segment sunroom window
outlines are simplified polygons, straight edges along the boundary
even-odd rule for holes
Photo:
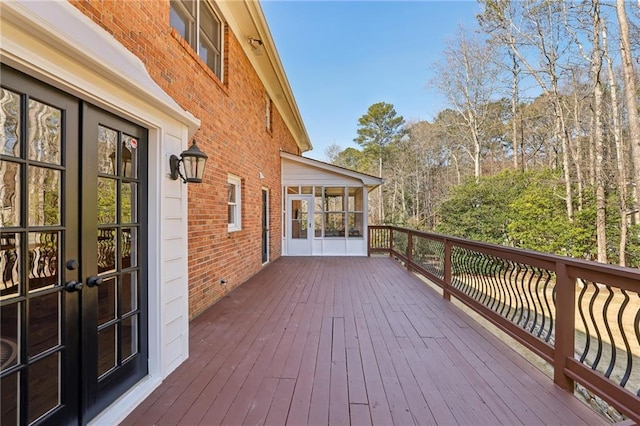
[[[198,54],[216,76],[222,79],[222,22],[217,16],[208,1],[184,0],[170,0],[170,24],[187,42]]]

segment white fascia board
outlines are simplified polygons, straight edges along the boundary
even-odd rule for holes
[[[384,180],[381,178],[355,171],[337,166],[327,163],[281,151],[280,154],[282,158],[312,167],[323,170],[340,175],[360,180],[370,191],[384,183]]]

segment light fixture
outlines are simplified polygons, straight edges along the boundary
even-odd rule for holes
[[[257,56],[262,56],[264,53],[264,44],[262,40],[262,39],[252,37],[248,37],[248,41],[252,49],[254,54]]]
[[[258,47],[263,45],[263,41],[261,39],[252,37],[249,37],[248,40],[249,44],[254,48],[258,48]]]
[[[172,180],[177,180],[179,176],[184,183],[202,183],[204,171],[208,156],[197,147],[195,139],[194,139],[190,148],[182,152],[179,159],[176,155],[171,155],[170,160],[170,176]],[[183,175],[180,170],[180,164],[182,162],[185,174]]]

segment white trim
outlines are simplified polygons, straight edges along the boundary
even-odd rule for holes
[[[340,167],[327,163],[281,151],[280,154],[281,158],[312,167],[330,172],[335,174],[360,180],[366,188],[370,191],[385,182],[382,178],[377,177],[351,170]]]
[[[235,207],[234,221],[229,223],[228,224],[228,232],[236,232],[242,230],[242,181],[240,177],[230,174],[228,176],[227,183],[235,186],[235,203],[231,204],[228,200],[228,205],[234,205]]]

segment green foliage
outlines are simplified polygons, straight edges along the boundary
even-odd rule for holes
[[[505,171],[495,176],[481,177],[477,182],[470,178],[461,185],[454,188],[448,200],[443,203],[437,213],[439,221],[435,231],[445,234],[481,241],[504,244],[508,241],[507,228],[510,220],[508,204],[522,192],[530,180],[529,175],[515,171]]]
[[[567,216],[562,184],[559,177],[547,171],[534,177],[527,188],[507,206],[511,220],[507,228],[509,239],[516,246],[544,252],[584,258],[593,256],[595,248],[595,209],[584,209],[576,213],[572,224]]]
[[[403,117],[397,115],[393,105],[383,102],[379,102],[370,106],[366,114],[359,118],[358,123],[359,127],[357,131],[358,136],[353,140],[361,146],[362,146],[365,152],[369,152],[378,159],[384,157],[386,147],[393,142],[399,140],[405,133],[404,126],[405,122]]]
[[[370,167],[370,159],[360,151],[354,148],[350,147],[337,154],[335,158],[333,159],[332,164],[342,167],[362,172],[367,172]]]

